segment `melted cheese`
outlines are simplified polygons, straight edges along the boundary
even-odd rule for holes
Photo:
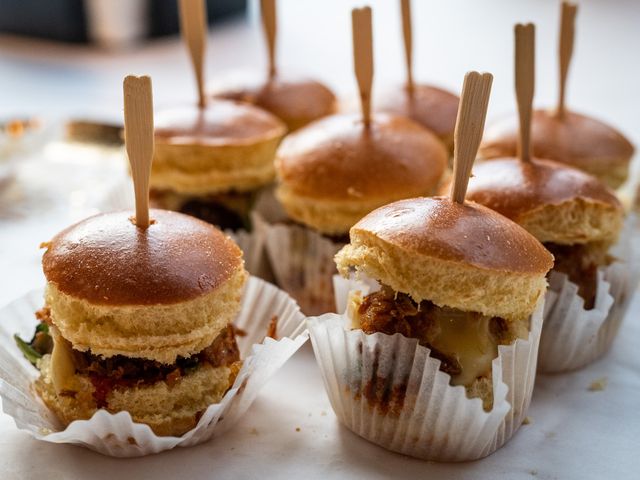
[[[446,355],[454,358],[460,363],[461,373],[452,377],[451,385],[461,385],[468,386],[478,377],[485,376],[491,372],[492,362],[498,355],[498,348],[496,340],[490,330],[490,318],[473,313],[465,312],[447,308],[437,310],[438,313],[434,319],[434,326],[429,335],[428,342],[433,348]],[[351,292],[349,296],[347,314],[352,320],[351,328],[357,329],[361,327],[358,311],[363,299],[360,292]]]
[[[461,368],[461,374],[452,377],[452,385],[469,385],[478,377],[487,375],[491,370],[492,360],[497,357],[498,351],[496,341],[490,331],[490,318],[463,312],[444,312],[436,319],[433,337],[429,339],[434,348],[446,355],[457,359]]]
[[[52,335],[54,340],[53,345],[53,350],[51,355],[50,368],[51,377],[55,391],[58,393],[75,389],[75,367],[71,350],[71,344],[62,338],[57,329],[52,328]]]

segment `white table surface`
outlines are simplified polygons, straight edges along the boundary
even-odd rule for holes
[[[443,478],[636,478],[640,468],[640,356],[636,345],[640,334],[640,301],[637,297],[610,355],[576,374],[539,377],[530,413],[532,419],[507,446],[483,461],[458,465],[426,463],[384,451],[355,436],[338,424],[326,397],[310,347],[303,348],[267,386],[241,422],[224,437],[200,446],[133,460],[110,459],[81,448],[38,442],[16,429],[10,417],[0,413],[0,479],[150,478],[155,480],[174,478]],[[168,39],[128,52],[97,52],[80,46],[61,46],[0,36],[0,118],[32,112],[50,118],[96,112],[107,117],[121,114],[121,79],[126,73],[152,74],[156,106],[191,100],[195,95],[187,57],[177,39]],[[466,69],[488,70],[496,74],[489,115],[514,109],[512,86],[512,23],[533,20],[538,26],[536,103],[553,104],[556,90],[556,44],[558,8],[557,1],[528,0],[516,2],[502,0],[429,2],[414,0],[416,78],[458,90]],[[60,151],[53,146],[20,166],[17,185],[0,196],[0,202],[11,199],[0,208],[0,306],[43,282],[38,244],[74,220],[94,211],[110,185],[122,179],[123,170],[118,151],[97,159],[94,153]],[[575,57],[570,76],[569,104],[617,125],[635,144],[640,144],[637,114],[639,107],[640,64],[634,59],[640,44],[640,4],[632,0],[611,2],[582,0],[578,19]],[[291,70],[308,73],[329,82],[341,95],[353,94],[349,7],[363,2],[336,0],[280,0],[280,62]],[[249,20],[226,23],[211,33],[208,55],[210,78],[229,69],[261,69],[265,62],[255,13]],[[403,79],[401,41],[396,0],[373,1],[377,86]],[[588,391],[592,381],[605,377],[609,380],[603,392]]]

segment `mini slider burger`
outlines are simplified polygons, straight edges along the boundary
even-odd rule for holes
[[[202,65],[205,38],[204,15],[205,6],[202,1],[181,0],[181,27],[192,56],[200,96],[198,104],[172,108],[156,113],[155,152],[151,178],[151,198],[154,206],[190,214],[225,229],[238,230],[250,230],[249,215],[258,191],[273,181],[275,174],[273,161],[276,149],[287,128],[273,115],[254,106],[222,100],[207,101],[203,91]]]
[[[411,25],[410,0],[401,0],[402,17],[407,75],[406,83],[392,90],[384,92],[378,101],[377,109],[383,111],[410,118],[431,131],[446,145],[450,152],[453,147],[453,136],[459,100],[458,96],[452,93],[434,86],[414,82],[413,75],[412,29]]]
[[[577,6],[563,2],[560,42],[560,90],[558,106],[554,109],[534,110],[531,122],[531,143],[532,153],[535,157],[553,160],[577,168],[597,177],[613,189],[620,187],[628,177],[630,163],[634,153],[634,147],[622,134],[612,127],[593,118],[567,110],[565,106],[565,85],[573,47],[574,23]],[[518,120],[514,115],[498,121],[488,128],[480,150],[480,157],[488,159],[516,156],[518,137]]]
[[[535,157],[529,144],[530,117],[533,92],[534,64],[533,46],[534,27],[516,25],[516,87],[521,123],[518,157],[505,157],[476,164],[469,184],[467,198],[484,205],[512,219],[531,233],[554,255],[555,265],[549,276],[550,288],[540,349],[539,370],[546,372],[561,372],[580,368],[600,357],[609,349],[622,319],[635,284],[630,261],[623,251],[619,259],[610,253],[622,230],[624,219],[623,207],[613,192],[598,178],[563,164]]]
[[[291,271],[283,273],[280,269],[284,261],[281,257],[286,254],[291,259],[292,251],[282,252],[281,243],[267,241],[267,249],[277,280],[300,303],[305,314],[322,313],[333,308],[333,295],[330,288],[332,271],[327,265],[339,247],[346,242],[349,228],[370,211],[392,201],[413,196],[434,194],[446,170],[447,156],[446,150],[436,136],[409,119],[385,113],[370,114],[369,98],[372,79],[371,32],[370,23],[363,26],[368,29],[368,41],[359,37],[354,22],[354,51],[357,75],[362,97],[362,114],[339,114],[326,117],[286,137],[277,153],[276,164],[278,179],[276,194],[291,224],[290,233],[302,229],[312,237],[325,236],[329,254],[318,262],[308,263],[321,270],[329,286],[325,296],[318,292],[317,276],[309,275],[304,264],[292,264]],[[313,296],[319,303],[314,306],[305,302],[298,289],[313,290]],[[309,279],[309,283],[304,285],[291,285],[300,278]],[[311,260],[306,249],[300,256],[300,262]],[[311,240],[306,239],[302,244],[309,244]]]
[[[522,422],[531,397],[546,280],[554,259],[535,238],[517,224],[484,206],[464,200],[467,181],[481,138],[492,76],[471,71],[465,78],[455,134],[455,181],[450,197],[421,197],[397,201],[371,212],[350,229],[350,242],[334,257],[341,275],[376,281],[381,289],[364,295],[360,286],[352,285],[347,302],[346,318],[330,314],[308,321],[312,342],[336,414],[348,427],[369,440],[394,451],[431,460],[470,460],[485,456],[505,443]],[[508,389],[511,406],[505,403],[504,391]]]
[[[214,89],[213,97],[249,103],[271,112],[285,123],[289,131],[294,131],[322,117],[335,113],[337,109],[337,100],[332,91],[322,83],[312,79],[284,76],[276,69],[276,13],[275,0],[261,0],[261,13],[269,59],[269,70],[266,79],[257,79],[240,81],[240,85],[234,85],[221,89]]]
[[[99,408],[111,412],[128,411],[135,422],[146,423],[158,435],[181,435],[194,427],[209,405],[218,403],[232,384],[241,364],[232,322],[239,310],[243,286],[247,278],[240,249],[232,240],[210,224],[176,212],[148,209],[146,188],[153,146],[150,79],[127,77],[125,81],[125,119],[126,141],[136,189],[136,211],[134,217],[127,211],[95,215],[65,229],[44,245],[43,268],[46,279],[45,307],[36,314],[42,322],[31,344],[18,342],[37,364],[41,373],[35,384],[36,391],[64,425],[78,419],[89,419]]]
[[[624,212],[621,204],[611,190],[602,182],[594,176],[563,164],[536,157],[535,150],[529,146],[529,122],[533,92],[533,46],[534,28],[531,24],[526,26],[516,25],[516,64],[521,66],[529,61],[529,68],[516,69],[516,87],[518,99],[518,106],[522,120],[518,157],[511,156],[480,163],[475,166],[469,184],[467,198],[489,207],[515,221],[536,237],[555,256],[554,270],[566,274],[579,288],[578,293],[583,299],[585,308],[590,309],[594,306],[598,268],[609,264],[613,260],[607,251],[617,240],[623,224]]]

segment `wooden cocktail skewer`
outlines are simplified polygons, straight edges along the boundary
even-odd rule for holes
[[[532,106],[534,92],[535,78],[535,26],[530,23],[525,25],[517,24],[514,29],[515,37],[515,85],[519,117],[520,129],[520,134],[518,140],[518,156],[521,161],[528,162],[531,160],[531,147],[530,143]]]
[[[125,140],[126,149],[131,168],[135,194],[136,211],[135,216],[135,225],[140,228],[145,229],[150,225],[149,212],[149,181],[154,148],[154,135],[152,89],[150,76],[126,76],[123,83],[124,101],[124,118]]]
[[[267,44],[268,56],[269,78],[275,77],[277,72],[276,65],[276,56],[275,52],[276,48],[276,36],[277,30],[276,11],[275,0],[261,0],[261,14],[265,37]]]
[[[198,92],[198,105],[203,109],[206,105],[206,100],[204,80],[204,56],[206,45],[207,19],[206,8],[204,0],[179,0],[180,20],[182,35],[189,51],[196,79]]]
[[[465,75],[464,82],[456,122],[454,137],[454,168],[453,172],[454,178],[450,194],[450,199],[460,204],[464,203],[468,182],[481,139],[484,127],[493,76],[489,73],[480,73],[472,71]]]
[[[567,2],[563,2],[561,9],[560,41],[559,44],[559,65],[560,69],[559,88],[559,95],[556,115],[560,117],[564,115],[565,108],[566,83],[573,50],[575,31],[575,18],[577,11],[577,5]]]
[[[406,67],[407,79],[407,91],[411,94],[414,90],[413,67],[412,35],[411,10],[410,0],[401,0],[401,5],[402,23],[404,43]]]
[[[352,27],[353,43],[354,65],[355,74],[357,79],[361,102],[361,106],[363,121],[366,127],[370,126],[371,114],[371,94],[373,74],[373,62],[372,31],[371,8],[369,7],[352,9]]]

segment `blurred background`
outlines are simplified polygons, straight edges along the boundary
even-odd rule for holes
[[[116,125],[122,122],[122,80],[127,73],[152,75],[155,109],[178,103],[196,101],[196,89],[189,58],[177,32],[176,0],[1,0],[0,9],[0,140],[6,139],[12,119],[36,119],[37,130],[23,142],[0,142],[0,271],[12,271],[11,284],[0,289],[0,304],[41,283],[39,244],[70,223],[104,208],[112,187],[128,182],[122,146],[95,148],[64,143],[64,125],[75,118]],[[490,71],[495,75],[488,117],[515,110],[513,83],[513,25],[517,22],[536,22],[536,106],[554,106],[558,89],[558,64],[557,53],[560,0],[413,0],[413,18],[415,81],[435,84],[459,93],[464,73],[472,69]],[[330,85],[346,104],[352,104],[356,89],[352,63],[351,8],[369,3],[373,8],[375,69],[374,91],[405,80],[399,0],[278,0],[278,30],[277,49],[280,71],[314,77]],[[568,84],[568,108],[600,118],[620,129],[635,144],[640,146],[640,130],[638,126],[640,67],[636,54],[640,44],[640,2],[633,0],[581,0],[576,23],[576,41]],[[266,75],[267,55],[261,26],[258,0],[208,0],[209,34],[206,55],[206,80],[210,87],[237,71]],[[4,158],[10,156],[15,167],[14,180],[9,184]]]
[[[175,0],[1,0],[0,7],[0,117],[33,113],[63,115],[97,109],[112,115],[121,115],[121,82],[124,75],[132,73],[153,75],[155,105],[195,99],[194,83],[187,54],[178,37]],[[513,23],[533,20],[537,27],[537,70],[536,103],[548,105],[555,101],[557,89],[557,38],[559,18],[559,0],[455,0],[441,1],[419,0],[413,1],[415,78],[459,91],[464,73],[470,69],[490,70],[495,76],[489,115],[515,108],[512,84]],[[342,96],[355,92],[351,53],[350,8],[366,4],[373,6],[374,26],[375,70],[374,89],[390,82],[402,81],[404,77],[399,1],[393,0],[278,0],[278,55],[280,67],[323,79]],[[634,54],[640,44],[640,2],[633,0],[582,0],[577,18],[575,54],[570,73],[568,99],[571,108],[598,116],[620,127],[637,145],[640,141],[635,118],[640,102],[635,88],[640,82],[640,68]],[[209,0],[210,30],[206,70],[209,83],[231,70],[265,71],[266,59],[257,0]]]

